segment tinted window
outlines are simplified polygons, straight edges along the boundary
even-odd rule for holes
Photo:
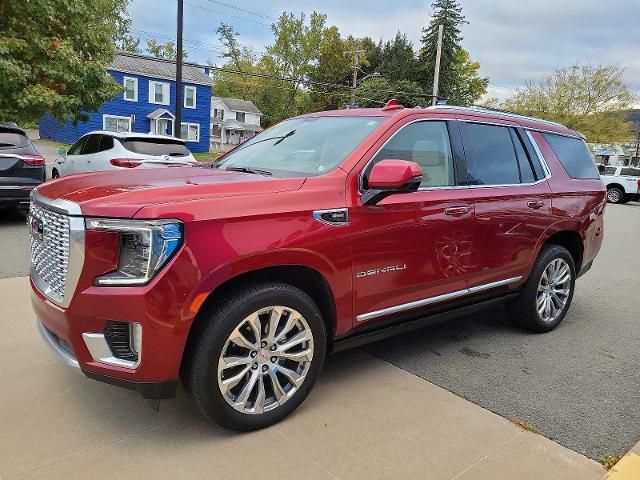
[[[384,146],[374,158],[374,163],[384,159],[398,159],[412,161],[417,163],[422,167],[423,176],[421,187],[448,186],[455,184],[453,162],[448,131],[445,122],[433,121],[424,121],[410,124],[400,129]]]
[[[521,129],[515,131],[517,135],[523,143],[527,152],[537,179],[542,179],[546,175],[537,152],[534,148],[532,144],[528,135]]]
[[[462,133],[469,174],[469,180],[471,184],[480,185],[492,185],[515,184],[520,183],[519,169],[513,143],[510,135],[509,128],[489,125],[469,123],[463,123]]]
[[[89,135],[85,144],[82,150],[82,155],[97,153],[99,149],[101,139],[101,135]]]
[[[604,174],[607,175],[615,175],[617,168],[615,167],[605,167],[604,170]]]
[[[82,148],[88,137],[82,137],[71,146],[67,153],[69,155],[76,155],[80,154]]]
[[[640,176],[640,169],[634,168],[622,168],[621,171],[620,175],[632,176],[636,177]]]
[[[172,139],[162,139],[130,138],[121,140],[121,142],[125,149],[135,153],[147,155],[158,156],[164,155],[173,156],[187,156],[191,153],[183,143]]]
[[[104,151],[112,149],[114,147],[114,143],[113,138],[107,135],[103,135],[100,144],[99,151]]]
[[[510,129],[510,132],[515,149],[519,167],[520,171],[520,177],[522,183],[532,183],[537,179],[532,168],[532,165],[528,156],[527,155],[522,143],[516,134],[514,130]]]
[[[542,134],[564,167],[570,177],[577,179],[588,179],[599,178],[598,172],[593,158],[590,153],[585,143],[582,139],[551,134]]]
[[[9,148],[22,147],[27,146],[29,142],[27,138],[23,135],[19,133],[12,131],[0,131],[0,148]]]

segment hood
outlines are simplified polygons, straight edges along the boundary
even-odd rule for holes
[[[164,203],[173,203],[201,198],[211,198],[267,194],[300,189],[306,178],[279,178],[207,168],[193,167],[169,167],[137,170],[109,171],[72,175],[40,185],[37,189],[39,194],[52,199],[62,199],[74,202],[80,206],[83,215],[109,217],[132,218],[142,207]]]

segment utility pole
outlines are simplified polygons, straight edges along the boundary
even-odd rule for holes
[[[637,130],[636,142],[635,155],[636,166],[640,166],[640,126]],[[630,163],[633,164],[633,159],[631,159]]]
[[[356,97],[357,80],[357,76],[359,68],[359,64],[360,54],[364,54],[364,50],[360,49],[356,49],[344,52],[344,55],[349,55],[354,54],[353,73],[352,87],[351,98],[351,106],[355,105]]]
[[[436,105],[438,97],[439,82],[440,68],[441,55],[443,35],[443,26],[441,23],[438,28],[438,38],[436,58],[435,65],[434,75],[433,88],[432,105]]]
[[[183,100],[182,83],[183,51],[183,0],[177,0],[177,39],[176,43],[177,47],[176,52],[176,94],[175,121],[174,130],[176,138],[181,138],[181,113]]]

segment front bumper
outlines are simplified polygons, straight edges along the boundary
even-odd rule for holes
[[[159,382],[141,382],[119,378],[86,370],[81,370],[87,377],[95,380],[114,385],[131,390],[137,391],[143,398],[150,399],[165,399],[174,397],[177,386],[177,380],[171,380]],[[71,348],[66,342],[51,331],[39,320],[37,326],[39,332],[44,342],[63,362],[69,366],[80,369],[80,365]]]

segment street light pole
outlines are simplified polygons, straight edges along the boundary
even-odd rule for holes
[[[183,98],[182,85],[183,50],[183,0],[177,0],[177,20],[176,63],[176,92],[175,121],[174,130],[176,138],[181,138],[182,129],[181,128],[181,118]]]

